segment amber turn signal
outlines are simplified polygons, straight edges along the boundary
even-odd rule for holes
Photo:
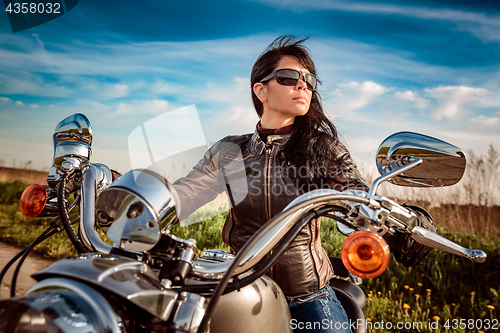
[[[36,184],[32,184],[25,189],[21,197],[20,204],[20,209],[23,215],[30,217],[35,217],[39,215],[43,210],[45,206],[47,199],[47,191],[45,185]]]
[[[358,231],[346,238],[342,247],[342,253],[341,257],[345,267],[353,274],[363,278],[372,278],[377,276],[384,272],[388,265],[390,260],[390,250],[389,246],[385,240],[376,234],[366,231]]]

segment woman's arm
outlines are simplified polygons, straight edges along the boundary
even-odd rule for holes
[[[220,159],[221,149],[221,140],[215,144],[205,153],[203,157],[186,176],[178,179],[173,184],[173,189],[176,193],[179,202],[176,202],[176,208],[179,220],[184,220],[196,210],[217,197],[225,189],[223,180],[221,181]]]
[[[357,166],[351,157],[349,152],[343,144],[338,143],[331,148],[336,161],[332,163],[329,176],[330,180],[330,188],[342,191],[350,189],[369,191],[369,185],[362,176],[357,167]]]

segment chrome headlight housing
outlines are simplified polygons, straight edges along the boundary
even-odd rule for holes
[[[127,173],[114,182],[99,195],[96,202],[96,220],[102,229],[113,242],[115,247],[128,251],[140,252],[147,251],[154,247],[160,239],[162,225],[168,217],[176,218],[174,194],[169,190],[167,180],[152,171],[145,169],[143,170],[134,170]]]

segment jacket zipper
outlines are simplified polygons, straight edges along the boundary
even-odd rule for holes
[[[272,154],[274,149],[274,145],[272,145],[270,150],[266,148],[266,156],[267,172],[264,183],[264,190],[267,192],[265,196],[266,204],[266,213],[268,222],[271,218],[271,197],[270,184],[271,170]],[[269,277],[271,278],[275,277],[273,275],[274,267],[271,267],[268,274]],[[273,252],[272,249],[269,253],[269,256],[271,256]]]
[[[272,154],[274,150],[274,145],[272,145],[270,149],[266,148],[267,172],[265,180],[264,188],[266,191],[266,196],[265,194],[266,202],[266,213],[268,222],[271,218],[271,192],[270,188],[271,182],[270,180],[271,176],[271,170]]]
[[[314,268],[314,270],[318,283],[318,289],[321,288],[321,281],[318,270],[318,267],[316,267],[316,264],[313,258],[314,258],[313,253],[313,247],[314,237],[312,236],[321,237],[318,235],[313,235],[313,229],[312,224],[310,221],[308,224],[310,235],[311,233],[311,240],[308,247],[309,247],[309,249],[310,253]]]

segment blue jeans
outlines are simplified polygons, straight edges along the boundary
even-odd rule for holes
[[[292,319],[289,326],[293,329],[294,333],[303,332],[334,333],[351,333],[349,325],[349,321],[346,313],[336,296],[334,290],[328,285],[315,293],[301,298],[289,299],[288,303]]]

